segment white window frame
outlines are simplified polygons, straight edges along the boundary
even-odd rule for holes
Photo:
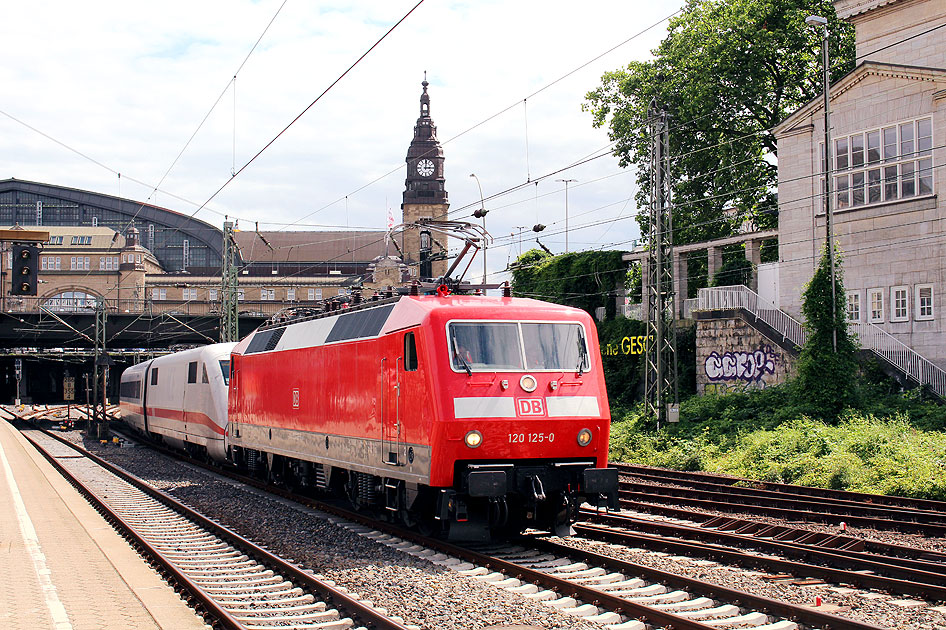
[[[861,295],[859,291],[848,291],[846,295],[846,317],[847,321],[856,322],[861,322]]]
[[[921,321],[933,320],[935,315],[934,306],[934,302],[935,294],[933,284],[918,284],[914,286],[915,294],[914,300],[915,310],[914,320]],[[921,290],[929,289],[928,305],[924,305],[924,301],[921,297]],[[925,314],[924,310],[929,310]]]
[[[41,257],[41,270],[45,271],[47,268],[49,257]]]
[[[883,323],[885,320],[885,293],[883,288],[869,288],[867,291],[867,314],[869,323]],[[879,308],[874,310],[875,297],[879,299]]]
[[[315,289],[311,288],[309,289],[308,290],[308,301],[314,301],[315,299]]]
[[[245,289],[240,288],[237,292],[237,297],[238,301],[245,301]]]
[[[321,288],[317,288],[316,290],[315,288],[315,299],[318,300],[322,300],[322,290]]]
[[[208,300],[212,302],[216,302],[217,300],[217,290],[215,289],[209,289],[208,294]]]
[[[934,132],[931,115],[892,123],[884,127],[866,129],[834,138],[832,155],[834,184],[832,206],[837,212],[873,205],[913,199],[932,195],[935,191],[934,172],[932,161],[932,140]],[[879,134],[878,154],[874,160],[870,160],[870,134]],[[853,148],[856,140],[860,143],[859,162],[854,164],[855,152]],[[819,142],[822,171],[824,167],[824,144]],[[871,202],[870,197],[872,187],[876,187],[879,198]],[[921,135],[921,125],[929,128],[929,135]],[[871,179],[871,173],[879,175],[879,179]],[[855,188],[858,192],[858,199],[855,204]],[[909,131],[910,138],[905,135],[904,131]],[[824,190],[824,183],[822,178],[822,195]],[[823,214],[823,208],[815,211]],[[922,192],[921,186],[928,189]]]
[[[901,322],[908,321],[910,316],[909,303],[909,287],[904,284],[899,286],[894,286],[890,288],[890,322]],[[902,312],[897,301],[899,297],[903,298]]]
[[[296,300],[296,289],[294,288],[288,288],[287,291],[287,301],[291,302]]]
[[[162,301],[167,299],[167,288],[159,288],[153,287],[151,291],[151,297],[153,301]]]

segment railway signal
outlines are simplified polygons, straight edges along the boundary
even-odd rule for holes
[[[33,296],[37,295],[39,252],[39,248],[35,245],[14,244],[12,250],[12,256],[13,260],[11,274],[12,278],[11,295],[26,295]]]

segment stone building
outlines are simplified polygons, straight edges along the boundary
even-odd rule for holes
[[[946,160],[946,32],[932,27],[946,23],[946,3],[941,0],[834,0],[837,15],[855,25],[858,64],[850,74],[835,79],[830,88],[832,208],[834,238],[842,254],[848,319],[875,324],[941,367],[946,367],[944,308],[946,237],[946,200],[941,167]],[[820,97],[799,109],[773,130],[778,140],[779,254],[779,307],[800,319],[802,287],[812,276],[825,242],[825,219],[823,207],[824,103]]]
[[[51,233],[40,254],[39,288],[37,297],[11,297],[9,270],[12,265],[9,243],[0,259],[0,311],[33,311],[41,307],[62,311],[90,309],[101,301],[111,310],[126,312],[173,312],[196,315],[220,312],[223,230],[184,214],[150,204],[108,195],[16,179],[0,180],[0,225],[38,226]],[[268,316],[287,306],[312,304],[360,289],[368,292],[406,284],[419,277],[437,278],[447,270],[447,238],[435,232],[405,231],[396,244],[386,242],[386,231],[265,231],[244,229],[233,232],[237,248],[239,311]],[[402,223],[412,223],[425,218],[446,219],[449,204],[445,188],[444,157],[430,113],[429,83],[423,81],[419,115],[407,154]]]

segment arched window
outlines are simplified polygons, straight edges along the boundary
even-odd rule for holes
[[[67,291],[47,298],[41,306],[52,311],[67,312],[85,311],[94,309],[99,299],[97,296],[80,291]]]

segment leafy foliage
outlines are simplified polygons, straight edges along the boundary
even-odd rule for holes
[[[742,285],[749,286],[754,271],[754,267],[752,263],[744,257],[734,257],[729,260],[724,262],[722,266],[716,273],[712,281],[712,286],[723,286]]]
[[[832,300],[832,282],[828,251],[825,247],[818,267],[804,292],[802,309],[804,316],[807,339],[799,357],[794,385],[801,392],[810,405],[809,412],[817,417],[826,418],[836,417],[842,410],[856,402],[858,365],[856,356],[857,346],[849,333],[845,313],[843,278],[840,256],[836,255],[833,305]]]
[[[620,251],[580,252],[552,256],[534,249],[523,254],[517,261],[513,271],[512,287],[514,294],[520,297],[530,297],[580,308],[594,315],[595,308],[604,306],[610,292],[625,286],[627,271]]]
[[[671,20],[668,35],[654,52],[654,60],[630,63],[627,68],[605,73],[599,87],[587,93],[584,108],[592,113],[594,126],[607,126],[622,166],[635,165],[638,170],[638,204],[646,207],[649,184],[651,102],[669,112],[671,174],[673,184],[675,243],[681,244],[731,235],[748,219],[761,229],[775,226],[777,218],[775,197],[777,145],[770,129],[821,92],[821,33],[803,23],[807,15],[818,14],[829,19],[832,76],[838,78],[855,66],[853,26],[837,20],[831,0],[688,0],[681,14]]]
[[[647,335],[646,322],[621,317],[613,320],[606,320],[597,324],[599,342],[601,346],[601,357],[609,400],[612,406],[622,407],[631,406],[641,399],[643,391],[643,372],[644,356],[636,352],[631,354],[630,338]],[[634,348],[639,347],[635,343]]]
[[[941,405],[920,400],[916,394],[880,394],[868,401],[871,408],[898,409],[881,417],[869,411],[844,411],[835,425],[806,416],[796,404],[796,391],[789,384],[745,393],[692,397],[681,404],[681,423],[650,432],[640,409],[614,415],[610,459],[687,470],[722,472],[755,479],[848,490],[919,497],[942,500],[946,497],[946,411]]]

